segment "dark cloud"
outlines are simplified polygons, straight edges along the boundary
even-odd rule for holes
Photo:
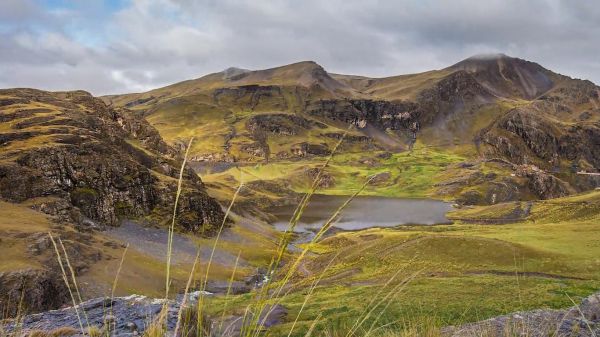
[[[561,73],[600,82],[600,7],[591,1],[545,0],[520,1],[516,0],[393,1],[291,0],[272,1],[202,0],[135,0],[111,11],[97,1],[89,1],[72,8],[44,8],[37,2],[26,0],[1,0],[0,5],[0,87],[29,86],[56,90],[81,88],[100,94],[141,91],[221,70],[231,66],[258,69],[304,60],[314,60],[333,72],[380,76],[417,72],[444,67],[474,54],[500,52],[534,61]]]

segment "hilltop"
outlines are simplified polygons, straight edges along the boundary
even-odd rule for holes
[[[474,190],[468,186],[482,185],[477,179],[437,191],[426,192],[458,199],[468,203],[490,203],[493,194],[496,202],[529,198],[547,198],[590,189],[596,186],[597,180],[575,175],[577,170],[596,171],[600,168],[600,97],[600,88],[588,81],[577,80],[553,72],[533,62],[498,54],[474,56],[443,69],[416,74],[377,78],[329,73],[315,62],[302,62],[265,70],[228,70],[143,93],[102,97],[110,105],[128,108],[140,114],[162,134],[168,144],[180,148],[190,136],[196,136],[198,140],[192,150],[192,160],[205,169],[215,163],[237,166],[253,163],[299,162],[328,156],[344,133],[348,133],[338,153],[406,153],[414,146],[454,154],[475,162],[488,162],[497,176]],[[435,179],[438,186],[447,186],[454,176],[469,174],[463,170],[447,171],[447,175]],[[286,179],[302,184],[301,171]],[[514,179],[516,169],[519,173],[525,179]]]

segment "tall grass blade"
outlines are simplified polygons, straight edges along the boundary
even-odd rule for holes
[[[187,161],[189,153],[194,137],[189,140],[180,170],[179,175],[178,181],[175,201],[173,209],[172,222],[169,231],[168,235],[167,252],[166,273],[165,286],[165,299],[168,299],[169,293],[170,284],[171,280],[170,280],[172,252],[173,239],[175,227],[177,211],[178,203],[182,189],[183,175]]]
[[[330,261],[323,270],[320,275],[313,283],[309,289],[309,290],[306,296],[300,309],[299,310],[287,336],[288,337],[290,337],[301,315],[313,292],[320,282],[325,274],[326,270],[330,267],[334,260],[339,256],[339,251]]]
[[[129,247],[129,243],[127,243],[121,257],[117,271],[115,275],[111,289],[110,303],[109,314],[112,315],[113,311],[113,306],[114,298],[118,282],[119,277],[121,272],[125,257]],[[106,329],[106,334],[110,336],[110,327]],[[107,324],[107,322],[105,322],[105,326],[109,326]]]
[[[85,332],[79,312],[77,302],[73,294],[67,275],[66,271],[63,264],[61,255],[58,249],[58,247],[50,231],[48,234],[53,245],[55,252],[57,256],[58,262],[61,269],[63,280],[65,283],[72,301],[72,302],[78,321],[80,327],[81,333],[85,335]]]
[[[242,334],[242,336],[250,336],[254,331],[254,335],[258,335],[261,330],[259,324],[260,317],[267,304],[268,298],[273,298],[273,296],[268,296],[268,292],[274,279],[275,272],[279,266],[284,255],[287,249],[295,228],[304,211],[307,206],[310,199],[318,188],[324,170],[332,160],[335,154],[347,135],[347,130],[333,148],[330,155],[317,173],[308,192],[304,195],[299,204],[296,208],[290,220],[288,227],[282,236],[275,259],[273,259],[267,273],[271,276],[263,285],[261,290],[256,297],[257,301],[256,305],[257,311],[251,319],[251,324],[243,331],[247,334]],[[286,282],[282,282],[284,287]],[[268,317],[269,313],[264,316]]]
[[[183,298],[178,311],[177,320],[173,336],[178,336],[178,333],[180,326],[182,315],[184,309],[187,301],[187,297],[193,278],[195,271],[200,255],[200,249],[198,249],[191,269],[190,274],[187,281],[186,286],[184,293]]]
[[[78,285],[76,280],[75,273],[71,265],[67,252],[63,243],[61,239],[59,238],[58,240],[64,254],[68,269],[69,269],[71,276],[74,288],[78,297],[79,303],[83,302],[79,289]],[[89,320],[87,315],[83,307],[81,309],[87,326],[89,331],[90,324],[89,326]]]
[[[571,301],[582,318],[583,321],[590,332],[592,337],[597,337],[597,336],[594,331],[589,324],[589,323],[587,319],[581,310],[579,305],[575,303],[575,302],[565,291],[565,294],[570,301]]]
[[[312,323],[307,332],[305,335],[305,337],[310,337],[312,334],[315,328],[319,322],[322,316],[322,315],[320,312]]]
[[[204,278],[202,282],[201,292],[198,301],[198,331],[202,331],[202,314],[204,302],[204,296],[206,289],[210,270],[216,249],[221,235],[232,208],[243,186],[243,180],[244,179],[240,178],[240,183],[232,198],[232,199],[225,213],[221,224],[219,228],[212,247],[210,256],[208,261]]]
[[[226,312],[228,308],[232,285],[234,281],[239,261],[241,254],[241,249],[238,253],[230,279],[228,283],[228,286],[224,301],[225,301],[220,321],[219,326],[217,331],[218,333],[222,333],[222,328]]]

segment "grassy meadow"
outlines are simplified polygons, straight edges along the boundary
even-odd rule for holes
[[[245,223],[242,217],[229,213],[236,224],[215,239],[194,239],[200,246],[228,252],[251,263],[245,267],[222,266],[210,260],[170,266],[171,293],[206,287],[206,279],[241,280],[250,275],[257,266],[268,266],[269,280],[250,294],[203,296],[195,314],[205,318],[243,317],[247,328],[241,332],[243,336],[308,336],[437,336],[441,327],[476,321],[511,312],[541,308],[563,308],[600,289],[600,190],[558,199],[529,202],[531,212],[523,219],[490,225],[490,219],[504,219],[518,207],[523,209],[527,202],[513,202],[457,209],[447,214],[454,224],[431,226],[403,226],[337,233],[298,246],[299,251],[288,251],[289,237],[259,225]],[[235,167],[202,176],[212,195],[222,200],[242,202],[245,185],[252,186],[266,199],[280,197],[277,191],[261,190],[261,183],[268,182],[307,197],[315,193],[342,195],[355,193],[392,197],[438,197],[435,184],[463,173],[457,165],[466,160],[461,154],[422,147],[410,153],[382,154],[344,153],[330,157],[324,169],[322,160],[285,161]],[[165,263],[131,247],[124,257],[123,268],[118,267],[124,246],[113,248],[102,246],[104,260],[96,264],[79,280],[81,291],[89,296],[108,291],[118,269],[119,281],[114,286],[116,295],[139,293],[159,297],[164,293]],[[24,205],[6,204],[2,209],[2,219],[27,217],[36,223],[32,230],[52,230],[52,223]],[[288,310],[284,322],[266,330],[262,329],[254,313],[266,310],[273,304],[281,304]],[[157,316],[155,328],[146,332],[147,337],[164,336],[163,318]],[[488,163],[479,168],[483,173],[510,174],[503,169]],[[321,187],[315,182],[327,175],[336,182],[331,186]],[[374,183],[364,183],[384,172],[387,179]],[[195,336],[208,334],[205,330],[195,328],[188,331]],[[306,168],[315,168],[318,172],[316,177],[304,175]],[[305,198],[298,202],[298,217],[306,206]],[[94,234],[93,241],[104,242],[103,234]],[[6,223],[5,230],[18,230],[17,226]],[[27,263],[17,255],[13,263]],[[102,283],[104,289],[88,291]]]

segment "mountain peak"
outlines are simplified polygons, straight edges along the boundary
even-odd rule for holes
[[[511,57],[503,53],[484,53],[480,54],[477,54],[470,57],[465,60],[489,60],[508,59],[513,59],[513,57]]]
[[[527,99],[532,99],[552,88],[553,84],[551,77],[553,73],[536,63],[525,60],[519,58],[511,57],[501,53],[494,54],[481,54],[472,56],[449,67],[446,69],[457,71],[464,71],[470,74],[474,77],[485,87],[497,96],[505,97],[517,95]]]
[[[321,71],[325,71],[323,67],[314,61],[307,60],[309,61],[301,61],[281,66],[275,68],[267,69],[265,70],[276,70],[274,69],[283,70],[292,70],[301,72],[308,71],[312,71],[316,70]]]
[[[477,54],[467,58],[449,67],[449,69],[456,68],[467,70],[475,68],[487,67],[501,63],[529,62],[524,60],[517,58],[509,56],[503,53],[485,53],[483,54]]]
[[[222,71],[223,77],[223,79],[231,79],[243,74],[250,72],[252,70],[234,67],[230,67]]]
[[[298,62],[268,69],[258,70],[250,70],[237,68],[233,67],[225,69],[222,73],[222,78],[230,85],[240,85],[255,84],[264,85],[268,84],[275,85],[299,85],[309,87],[319,83],[322,87],[332,91],[338,89],[345,87],[331,78],[325,69],[320,65],[313,61],[301,61]]]

